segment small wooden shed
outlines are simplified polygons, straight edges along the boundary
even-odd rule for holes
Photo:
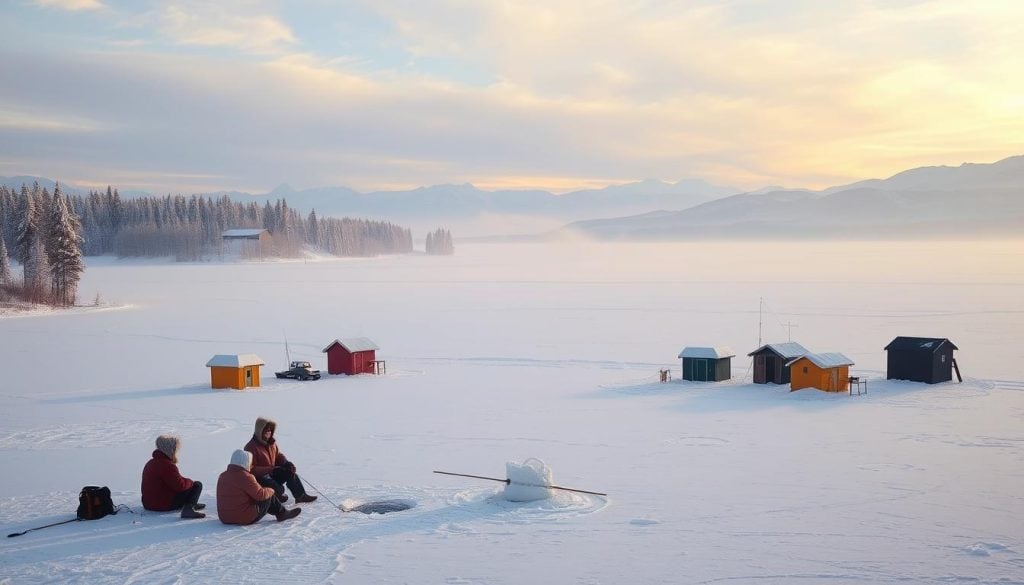
[[[220,354],[213,356],[205,365],[210,368],[212,389],[226,388],[243,389],[247,387],[260,387],[260,366],[264,365],[263,360],[254,354]]]
[[[336,339],[321,351],[327,353],[328,365],[328,374],[341,374],[352,375],[366,373],[375,374],[375,351],[381,349],[371,340],[364,337],[358,338]]]
[[[884,348],[887,352],[887,379],[908,380],[933,384],[952,380],[952,372],[955,362],[953,351],[958,349],[948,338],[931,338],[898,336]]]
[[[841,353],[810,353],[794,359],[785,364],[791,369],[791,391],[807,388],[812,388],[832,392],[849,391],[849,367],[855,363]]]
[[[695,347],[687,346],[677,355],[682,361],[682,379],[693,381],[721,381],[731,379],[731,358],[735,357],[735,353],[730,348],[722,346],[718,347]]]
[[[235,254],[239,254],[245,257],[262,258],[271,243],[271,235],[268,230],[261,228],[237,228],[223,231],[221,237],[226,251]]]
[[[767,344],[748,354],[754,358],[754,371],[753,382],[760,384],[768,383],[781,384],[790,384],[790,369],[787,363],[794,359],[809,353],[803,346],[795,342],[783,343]]]

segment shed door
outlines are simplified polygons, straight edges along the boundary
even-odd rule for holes
[[[252,386],[253,381],[252,368],[247,366],[245,369],[245,386]]]
[[[708,381],[708,360],[702,359],[698,361],[698,372],[699,380],[704,381]]]
[[[765,356],[762,354],[755,356],[755,371],[754,375],[755,382],[761,381],[762,383],[766,380],[765,363]]]
[[[829,390],[834,391],[839,391],[838,370],[833,368],[829,371],[830,373],[830,386]]]

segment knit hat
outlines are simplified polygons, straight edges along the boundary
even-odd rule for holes
[[[248,471],[251,469],[252,455],[250,452],[239,449],[233,452],[230,463],[232,465],[236,465]]]
[[[159,435],[155,442],[157,449],[169,457],[173,461],[177,462],[177,455],[180,445],[180,441],[178,437],[171,435]]]

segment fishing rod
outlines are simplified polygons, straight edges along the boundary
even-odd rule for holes
[[[531,484],[516,481],[516,485],[521,485],[531,487],[547,488],[580,493],[602,496],[608,497],[606,493],[565,487],[554,485]],[[466,477],[500,482],[509,485],[513,482],[507,478],[503,479],[483,476],[434,470],[433,473],[455,476]]]

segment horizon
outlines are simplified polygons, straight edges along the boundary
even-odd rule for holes
[[[719,185],[697,177],[686,177],[673,181],[655,178],[638,179],[619,183],[612,183],[599,187],[578,187],[565,190],[555,190],[539,188],[488,188],[471,182],[457,183],[445,182],[427,185],[420,185],[402,189],[384,189],[372,191],[361,191],[346,185],[321,185],[296,187],[288,182],[283,182],[262,192],[247,191],[237,188],[224,188],[213,191],[186,193],[165,193],[175,195],[205,195],[238,193],[253,196],[269,196],[284,188],[296,193],[326,189],[348,189],[362,195],[381,193],[405,192],[438,187],[469,187],[485,192],[516,192],[545,191],[557,196],[583,191],[627,186],[650,182],[655,182],[672,186],[685,182],[701,182],[717,188],[736,188],[731,185]],[[16,173],[12,175],[0,177],[8,180],[21,178],[37,180],[41,179],[78,189],[102,191],[109,187],[115,190],[129,192],[144,191],[151,196],[164,196],[156,192],[142,189],[126,188],[110,183],[76,183],[54,178],[50,176]],[[925,168],[955,168],[970,165],[992,165],[1024,154],[1016,154],[989,162],[965,161],[956,165],[927,165],[902,170],[884,177],[865,177],[852,180],[848,184],[872,180],[886,180],[907,171]],[[742,194],[763,191],[809,191],[816,192],[845,185],[829,185],[822,187],[815,187],[776,185],[764,185],[760,187],[747,190],[736,190],[734,194]]]
[[[483,190],[545,190],[556,194],[636,182],[650,176],[669,183],[695,178],[743,192],[774,185],[813,190],[894,174],[912,168],[998,160],[1024,152],[1024,83],[1011,73],[1024,44],[1013,24],[1024,17],[1024,6],[991,2],[968,6],[945,0],[840,7],[758,2],[610,3],[589,12],[569,3],[407,5],[402,3],[278,4],[256,0],[211,4],[189,1],[136,3],[119,0],[35,0],[1,6],[0,72],[13,81],[0,90],[0,175],[58,176],[68,184],[156,192],[271,191],[276,185],[343,186],[362,192],[406,190],[422,186],[470,183]]]

